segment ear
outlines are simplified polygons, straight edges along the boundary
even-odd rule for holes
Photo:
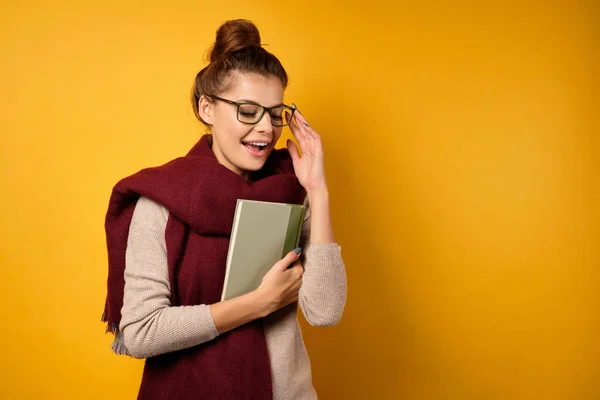
[[[198,111],[200,116],[205,123],[212,126],[213,114],[214,110],[213,108],[213,104],[210,99],[203,94],[198,101]]]

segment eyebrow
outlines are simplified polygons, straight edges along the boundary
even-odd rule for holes
[[[242,102],[249,103],[261,106],[263,105],[255,101],[248,99],[238,99],[237,102]],[[272,108],[281,106],[285,105],[284,103],[280,103],[269,107],[267,108]],[[266,107],[268,106],[264,106],[262,107]]]

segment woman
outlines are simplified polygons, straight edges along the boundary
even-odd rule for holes
[[[339,322],[346,300],[346,282],[345,267],[332,230],[320,138],[296,107],[282,105],[288,75],[277,58],[262,48],[258,29],[250,21],[234,20],[220,26],[210,57],[210,64],[198,73],[192,93],[192,104],[196,115],[210,130],[187,155],[159,167],[146,169],[119,182],[113,190],[106,220],[109,266],[108,293],[104,319],[116,336],[113,348],[117,353],[146,359],[139,395],[139,399],[313,399],[317,397],[312,384],[310,366],[297,318],[297,303],[310,325],[329,326]],[[304,252],[299,248],[274,265],[254,292],[230,300],[219,301],[224,279],[225,264],[235,205],[238,198],[304,204],[308,206],[301,241]],[[274,150],[285,125],[290,127],[302,150],[302,157],[294,143],[288,140],[287,149]]]

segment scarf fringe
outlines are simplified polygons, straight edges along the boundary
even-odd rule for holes
[[[122,332],[120,331],[118,323],[114,322],[108,322],[107,314],[104,310],[101,320],[107,324],[105,333],[111,332],[114,336],[113,344],[112,342],[111,346],[111,350],[117,355],[126,355],[131,357],[131,355],[124,343],[124,337]]]
[[[131,356],[131,355],[126,347],[124,343],[124,337],[121,331],[117,329],[114,340],[111,346],[111,350],[117,355],[124,355],[132,357]]]
[[[109,332],[116,335],[117,331],[119,330],[119,326],[118,323],[114,322],[109,322],[106,311],[104,311],[102,315],[101,320],[102,322],[106,323],[106,328],[105,333]]]

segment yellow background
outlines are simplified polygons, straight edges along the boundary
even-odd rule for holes
[[[349,275],[349,300],[343,321],[333,329],[305,328],[305,337],[313,363],[315,385],[324,399],[600,399],[599,134],[594,113],[598,114],[598,3],[593,1],[497,2],[494,7],[474,1],[379,2],[287,1],[142,1],[53,2],[9,0],[0,2],[0,191],[0,278],[2,351],[0,390],[1,399],[132,399],[136,395],[143,362],[111,354],[101,319],[107,274],[103,221],[110,190],[117,180],[144,167],[160,164],[186,152],[203,131],[187,103],[190,85],[220,22],[240,17],[255,20],[269,49],[280,57],[292,79],[285,100],[294,101],[323,137],[337,239],[342,244]]]

